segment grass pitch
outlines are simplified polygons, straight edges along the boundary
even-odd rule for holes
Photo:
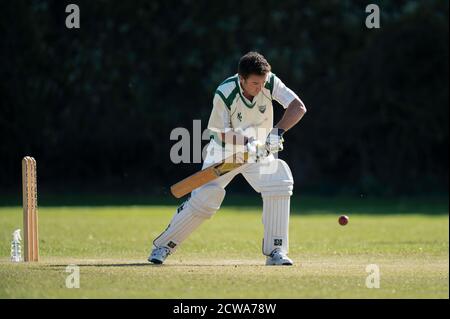
[[[307,199],[293,205],[290,226],[290,257],[296,262],[293,267],[264,267],[265,258],[261,253],[262,224],[260,206],[236,207],[227,204],[212,219],[205,222],[163,266],[150,265],[146,260],[150,250],[152,240],[166,227],[174,212],[176,206],[51,207],[45,206],[39,209],[39,234],[41,262],[37,263],[11,263],[9,259],[11,235],[14,229],[22,227],[22,211],[20,207],[0,207],[0,298],[449,298],[449,234],[448,201],[432,202],[405,201],[401,202],[375,201],[362,204],[356,201],[321,199]],[[78,264],[80,272],[80,289],[66,289],[66,278],[71,274],[65,270],[68,264]],[[380,288],[366,288],[366,279],[369,274],[366,270],[368,264],[376,264],[380,271]],[[347,226],[340,226],[336,220],[340,214],[348,214],[351,220]]]

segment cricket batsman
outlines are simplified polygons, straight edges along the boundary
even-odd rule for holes
[[[293,265],[293,261],[287,256],[289,245],[288,238],[290,207],[290,197],[293,191],[293,179],[291,171],[287,163],[277,157],[277,152],[283,150],[283,135],[301,120],[307,109],[298,96],[281,81],[271,70],[271,66],[263,56],[256,52],[249,52],[240,58],[237,74],[228,78],[218,86],[213,99],[213,106],[208,125],[211,136],[203,166],[205,168],[221,161],[233,154],[250,154],[249,160],[243,165],[192,191],[190,198],[178,207],[167,228],[153,242],[152,251],[148,259],[151,263],[160,264],[181,245],[186,238],[206,220],[212,217],[219,209],[226,193],[225,188],[236,175],[241,174],[256,192],[260,193],[263,201],[262,221],[264,226],[264,237],[262,243],[262,251],[266,258],[266,265]],[[285,110],[281,120],[273,127],[273,99],[282,105]]]

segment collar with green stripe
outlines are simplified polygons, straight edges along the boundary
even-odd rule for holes
[[[241,86],[239,78],[239,75],[236,75],[236,81],[239,89],[239,93],[241,98],[245,105],[249,108],[253,108],[255,106],[256,102],[256,101],[252,103],[243,95],[244,91]]]

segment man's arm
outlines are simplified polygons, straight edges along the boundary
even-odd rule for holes
[[[271,131],[266,140],[266,148],[269,153],[275,153],[283,150],[283,141],[284,143],[283,135],[286,131],[290,129],[297,124],[306,112],[306,108],[299,98],[295,98],[288,106],[282,118],[276,125],[272,131]]]
[[[298,99],[294,99],[289,105],[287,109],[285,111],[282,118],[275,126],[275,128],[281,129],[285,131],[287,131],[297,124],[301,119],[303,117],[307,110],[303,103]]]

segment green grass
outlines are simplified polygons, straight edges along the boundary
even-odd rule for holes
[[[449,234],[448,203],[420,203],[398,204],[374,200],[368,205],[316,199],[305,200],[310,204],[303,206],[294,205],[290,228],[290,256],[297,263],[292,267],[266,267],[261,252],[262,225],[260,208],[253,206],[239,209],[229,205],[222,208],[215,216],[200,227],[163,266],[150,265],[146,261],[152,241],[167,225],[176,206],[65,207],[40,207],[39,214],[41,262],[37,263],[11,263],[9,260],[11,233],[22,225],[21,207],[0,207],[0,298],[449,298]],[[368,289],[365,285],[367,264],[378,264],[381,274],[380,289]],[[67,264],[80,265],[80,289],[70,289],[65,287]],[[350,217],[350,223],[344,227],[337,224],[337,216],[346,212]],[[425,215],[427,205],[432,215]]]

